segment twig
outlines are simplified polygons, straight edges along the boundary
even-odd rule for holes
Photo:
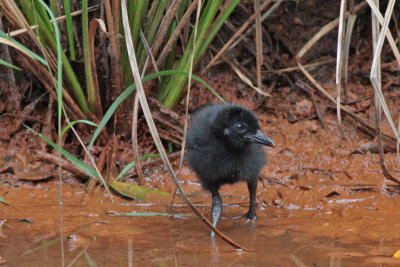
[[[333,59],[329,59],[318,62],[307,64],[303,64],[304,68],[309,69],[321,66],[322,65],[328,64],[336,61],[336,59],[332,58]],[[295,67],[290,67],[282,69],[274,70],[262,71],[265,73],[271,73],[282,74],[282,73],[295,71],[301,69],[297,66],[293,66]]]
[[[144,184],[144,179],[142,171],[142,166],[139,155],[138,146],[137,134],[138,126],[138,122],[139,102],[139,98],[137,93],[136,91],[135,97],[133,110],[132,121],[132,132],[131,136],[133,149],[134,153],[135,165],[137,173],[139,180],[139,184],[142,185]]]
[[[400,185],[400,181],[392,176],[388,171],[384,161],[383,152],[382,140],[381,135],[381,124],[380,113],[378,117],[377,115],[377,127],[378,141],[379,155],[380,163],[383,175],[385,176],[385,178],[396,183]],[[385,188],[386,188],[386,183],[383,181],[381,188],[381,190]]]
[[[62,165],[64,170],[66,170],[70,172],[76,176],[84,178],[88,178],[89,176],[77,167],[66,160],[65,159],[61,159]],[[37,150],[33,150],[32,152],[38,156],[38,159],[46,161],[56,166],[60,165],[59,164],[59,157],[56,155],[51,154]]]

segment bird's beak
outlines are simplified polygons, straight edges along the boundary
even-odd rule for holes
[[[254,143],[258,143],[267,146],[275,147],[275,143],[269,138],[260,130],[256,130],[258,131],[254,134],[251,134],[247,136],[247,139]]]

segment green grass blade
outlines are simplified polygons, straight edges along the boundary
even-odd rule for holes
[[[160,0],[155,11],[155,13],[151,21],[147,22],[146,26],[144,31],[145,37],[150,47],[153,45],[153,42],[156,35],[158,29],[163,18],[163,14],[164,14],[167,2],[166,0]],[[138,60],[139,68],[141,71],[143,67],[146,60],[147,55],[145,47],[143,43],[144,42],[141,42],[138,49]]]
[[[74,121],[70,122],[67,126],[65,126],[61,133],[61,137],[62,136],[73,126],[77,123],[83,123],[93,126],[97,127],[99,125],[95,123],[87,120],[76,120],[78,121]]]
[[[41,63],[45,66],[48,66],[48,63],[41,57],[23,45],[14,39],[12,38],[10,39],[6,33],[0,30],[0,37],[4,38],[11,41],[12,42],[23,50],[27,52],[28,54]]]
[[[20,68],[9,63],[8,62],[1,59],[0,60],[0,64],[20,71],[21,70]]]
[[[89,254],[85,251],[84,253],[86,261],[87,259],[88,265],[90,267],[98,267],[99,265],[91,258]]]
[[[98,180],[99,180],[99,177],[96,171],[88,165],[82,161],[78,159],[67,151],[63,149],[52,141],[44,136],[42,134],[38,133],[28,126],[24,124],[25,127],[33,133],[39,136],[40,137],[51,146],[56,149],[60,151],[61,154],[77,167],[90,176]]]
[[[94,143],[98,136],[110,119],[112,115],[113,115],[120,104],[135,90],[136,86],[137,85],[133,84],[126,89],[124,91],[112,104],[105,114],[94,134],[90,142],[89,147],[90,149]],[[186,72],[175,70],[165,70],[145,76],[142,80],[143,83],[152,80],[152,79],[169,75],[182,75],[188,77],[189,74]],[[200,83],[205,86],[217,97],[223,102],[225,103],[225,100],[209,85],[205,81],[198,77],[192,74],[192,79]]]
[[[134,166],[135,165],[135,161],[132,162],[125,166],[125,167],[120,173],[114,181],[115,182],[122,178],[128,170]],[[159,154],[148,154],[150,155],[145,155],[141,157],[140,156],[140,160],[151,158],[159,157]]]
[[[56,238],[55,238],[45,242],[42,244],[34,248],[27,251],[20,255],[20,257],[22,257],[38,250],[43,249],[41,248],[46,248],[55,244],[60,241],[60,239],[62,238],[58,237]],[[63,235],[63,241],[66,241],[68,237],[67,235]]]
[[[125,166],[125,167],[120,173],[114,181],[115,182],[117,182],[128,170],[134,166],[136,162],[134,161],[132,162]]]
[[[52,12],[56,17],[57,15],[57,4],[55,0],[51,0],[49,1],[50,3],[50,8]]]
[[[6,204],[4,205],[8,205],[8,204],[1,196],[0,198],[0,202]]]
[[[192,33],[189,41],[186,46],[186,50],[184,54],[180,59],[175,69],[181,71],[188,72],[190,67],[190,60],[192,53],[195,53],[194,67],[197,64],[199,57],[198,55],[199,49],[205,42],[208,36],[208,32],[223,1],[221,0],[214,0],[212,1],[208,1],[202,12],[200,17],[197,38],[194,50],[192,49],[193,45],[194,31]],[[178,77],[171,78],[167,86],[167,94],[163,102],[164,105],[169,108],[173,108],[176,104],[188,79],[187,77],[180,76]]]
[[[74,31],[72,20],[71,12],[70,7],[70,1],[68,0],[64,0],[64,6],[66,21],[67,34],[69,47],[70,55],[71,60],[76,60],[75,50],[74,39],[73,31]]]
[[[82,0],[82,37],[83,51],[84,63],[86,82],[87,93],[89,108],[91,112],[94,112],[95,106],[95,95],[93,78],[90,60],[89,44],[88,37],[88,0]]]
[[[20,257],[24,256],[41,249],[44,248],[48,247],[60,241],[60,238],[64,242],[67,240],[68,236],[72,235],[73,234],[77,234],[88,228],[92,223],[89,224],[84,226],[68,234],[63,235],[62,238],[60,237],[62,236],[46,241],[38,246],[25,252],[18,257]]]
[[[229,6],[227,10],[225,12],[220,18],[215,25],[215,26],[206,36],[206,38],[204,42],[196,52],[196,60],[198,61],[202,56],[212,41],[218,31],[229,16],[233,11],[238,4],[239,4],[240,0],[234,0]]]
[[[130,24],[132,31],[131,33],[133,42],[134,42],[134,46],[136,49],[138,45],[140,40],[139,33],[140,29],[144,23],[144,20],[146,16],[149,4],[149,0],[138,0],[134,1],[130,1],[129,6],[129,14],[133,14],[129,17]]]
[[[72,92],[79,106],[82,110],[85,115],[88,111],[88,104],[85,95],[73,69],[68,59],[63,50],[60,50],[61,54],[62,62],[65,76],[71,86]],[[44,46],[50,48],[55,53],[57,53],[58,42],[59,34],[58,32],[55,33],[53,27],[48,26],[49,22],[43,19],[42,16],[43,14],[38,15],[33,18],[29,19],[29,15],[28,17],[30,24],[35,24],[37,23],[40,27],[41,36],[43,36]],[[27,0],[19,0],[24,10],[25,14],[33,13],[32,7],[30,4],[31,2]],[[49,13],[54,24],[56,28],[56,22],[55,18],[52,13]],[[41,0],[37,0],[43,5],[45,3]],[[56,37],[53,36],[54,32],[56,35]]]

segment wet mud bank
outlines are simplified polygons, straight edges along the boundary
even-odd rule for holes
[[[89,196],[85,190],[85,184],[76,181],[63,184],[63,225],[66,263],[74,262],[74,266],[85,266],[90,260],[101,266],[115,265],[120,266],[149,264],[154,266],[189,265],[227,265],[240,266],[256,264],[278,266],[296,265],[317,266],[345,266],[356,264],[374,265],[378,264],[399,265],[400,261],[391,256],[399,249],[400,231],[400,212],[397,207],[399,188],[384,181],[377,153],[360,153],[360,147],[369,142],[371,138],[360,133],[352,122],[345,122],[344,138],[340,138],[334,115],[327,116],[327,129],[322,129],[315,120],[316,127],[311,127],[303,121],[293,123],[259,111],[262,130],[275,141],[277,147],[267,149],[268,163],[263,169],[257,195],[257,212],[259,219],[253,223],[245,224],[243,220],[221,220],[219,227],[226,234],[250,250],[246,252],[236,251],[218,239],[210,239],[208,230],[197,218],[190,216],[117,216],[133,212],[167,212],[174,188],[167,175],[161,168],[149,169],[145,184],[171,193],[167,196],[150,195],[145,201],[135,201],[114,195],[114,203],[98,186]],[[54,178],[38,182],[29,182],[18,180],[4,168],[0,193],[9,205],[2,204],[0,211],[1,229],[0,255],[4,266],[22,266],[29,261],[33,266],[59,265],[61,260],[59,236],[60,217],[58,201],[58,179]],[[221,191],[224,205],[223,216],[235,216],[248,210],[248,193],[245,183],[231,186],[224,186]],[[209,195],[201,189],[196,177],[189,168],[185,167],[182,173],[182,186],[199,209],[209,217],[211,205]],[[396,174],[399,170],[395,153],[386,153],[385,158],[389,171]],[[191,215],[191,210],[177,198],[172,209],[172,214]],[[15,153],[15,165],[12,156],[8,158],[8,168],[16,168],[22,164]],[[3,150],[3,162],[8,150]]]

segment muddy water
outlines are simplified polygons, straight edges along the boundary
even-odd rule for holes
[[[63,185],[63,231],[68,237],[64,243],[66,264],[74,262],[73,266],[87,266],[94,263],[100,266],[355,266],[400,266],[400,260],[392,257],[395,252],[400,249],[400,218],[398,189],[392,186],[385,190],[377,154],[357,154],[351,153],[371,139],[359,132],[353,123],[344,124],[345,138],[340,140],[334,117],[327,118],[328,129],[311,129],[302,122],[292,124],[271,116],[260,115],[262,128],[277,144],[276,148],[268,149],[269,164],[262,170],[262,175],[268,178],[259,183],[257,212],[260,220],[246,225],[243,220],[222,220],[219,227],[226,234],[250,250],[246,252],[236,251],[218,239],[211,239],[207,228],[196,217],[174,218],[161,216],[149,217],[134,217],[116,216],[115,213],[125,213],[137,211],[150,212],[165,212],[171,197],[150,196],[145,202],[131,201],[115,195],[113,203],[100,187],[82,201],[86,194],[84,185],[71,182]],[[59,231],[58,183],[56,179],[32,184],[17,182],[7,186],[5,179],[13,180],[11,174],[1,178],[0,195],[11,205],[7,206],[0,203],[0,263],[4,266],[59,266],[61,262]],[[248,193],[245,184],[224,187],[221,191],[224,205],[223,216],[233,216],[244,213],[248,207]],[[202,212],[210,217],[210,196],[200,188],[192,172],[185,167],[182,177],[182,185]],[[153,170],[146,180],[147,185],[171,192],[173,188],[166,173]],[[389,171],[396,177],[399,171],[395,154],[386,154],[385,158]],[[190,209],[177,199],[172,213],[191,214]]]

